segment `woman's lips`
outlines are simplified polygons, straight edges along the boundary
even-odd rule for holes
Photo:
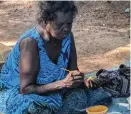
[[[62,40],[66,37],[68,33],[61,33],[57,38]]]

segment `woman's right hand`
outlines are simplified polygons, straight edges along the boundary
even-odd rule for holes
[[[64,82],[65,87],[70,88],[76,87],[77,86],[83,83],[83,79],[84,75],[81,75],[82,73],[76,70],[72,71],[70,71],[67,75],[65,79],[61,80]]]

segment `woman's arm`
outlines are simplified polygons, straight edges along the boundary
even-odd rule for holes
[[[75,44],[74,39],[73,33],[71,33],[71,41],[72,41],[71,45],[71,49],[69,62],[68,69],[71,70],[78,70],[77,61],[77,56]]]
[[[33,93],[38,94],[43,94],[48,92],[52,92],[58,90],[63,87],[65,87],[65,84],[63,80],[62,81],[58,81],[45,85],[40,85],[36,84],[37,75],[39,71],[39,54],[37,45],[36,41],[30,38],[25,38],[27,39],[23,39],[20,44],[20,64],[19,62],[20,68],[20,93],[25,94],[29,94]]]

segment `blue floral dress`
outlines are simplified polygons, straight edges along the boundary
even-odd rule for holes
[[[66,71],[65,71],[60,68],[67,68],[69,60],[70,54],[71,40],[70,35],[66,36],[66,37],[62,42],[62,48],[60,54],[60,55],[56,64],[53,63],[49,58],[44,47],[44,43],[39,33],[37,32],[36,27],[33,28],[25,32],[18,40],[16,44],[12,50],[9,54],[5,63],[2,68],[0,75],[0,82],[1,86],[0,97],[0,112],[4,113],[5,114],[75,114],[79,113],[84,112],[86,107],[97,104],[106,103],[109,99],[110,101],[110,97],[109,93],[107,93],[102,89],[89,91],[88,89],[81,89],[81,88],[69,90],[63,94],[62,93],[63,90],[43,96],[37,95],[38,94],[33,94],[23,95],[19,93],[20,85],[19,67],[20,49],[20,44],[21,40],[28,37],[33,39],[36,40],[38,47],[39,51],[40,65],[40,69],[38,74],[37,77],[36,83],[39,84],[46,84],[59,80],[64,79],[67,74]]]

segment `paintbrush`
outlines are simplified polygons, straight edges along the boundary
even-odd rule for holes
[[[60,69],[67,71],[68,72],[70,72],[70,70],[63,68]]]
[[[74,81],[75,80],[79,80],[84,79],[84,75],[80,74],[81,75],[73,76]],[[68,72],[72,72],[69,70],[64,68],[60,68],[63,70],[67,71]]]

